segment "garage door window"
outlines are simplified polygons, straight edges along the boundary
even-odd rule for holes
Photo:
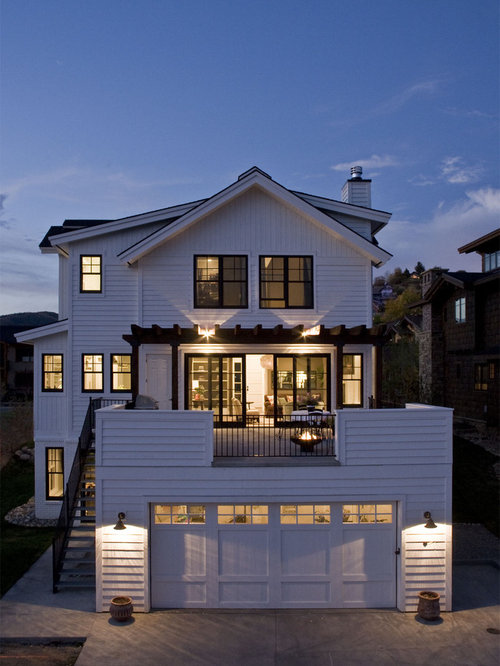
[[[284,525],[297,525],[320,524],[330,524],[330,505],[280,505],[280,523]]]
[[[388,504],[347,504],[343,506],[343,523],[347,524],[386,523],[392,523],[392,505]]]
[[[155,524],[174,525],[180,525],[205,524],[205,514],[206,512],[205,505],[186,505],[156,504],[154,507],[154,520]]]
[[[268,515],[269,511],[267,505],[218,505],[218,524],[244,524],[248,525],[255,524],[268,524]]]

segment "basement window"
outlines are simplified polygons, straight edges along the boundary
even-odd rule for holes
[[[64,492],[64,451],[63,447],[51,447],[46,449],[46,500],[58,500],[62,499]]]

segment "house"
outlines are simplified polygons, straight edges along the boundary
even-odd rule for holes
[[[432,269],[423,274],[423,299],[421,303],[423,316],[422,333],[420,337],[420,377],[424,401],[454,408],[456,418],[498,427],[498,411],[500,400],[500,228],[457,249],[461,253],[477,252],[482,258],[482,272],[451,271],[440,269]]]
[[[41,244],[42,252],[58,254],[60,270],[60,321],[17,337],[35,348],[36,511],[39,517],[61,516],[54,545],[55,589],[83,583],[95,527],[96,610],[104,612],[115,594],[131,594],[137,611],[159,608],[349,608],[392,607],[414,612],[420,588],[439,591],[443,609],[451,610],[451,410],[414,404],[396,410],[380,410],[381,348],[385,340],[384,327],[372,327],[372,267],[384,264],[391,255],[377,245],[375,234],[389,222],[390,214],[371,207],[371,184],[355,166],[339,200],[288,190],[255,166],[223,190],[208,198],[118,220],[70,220],[50,229]]]

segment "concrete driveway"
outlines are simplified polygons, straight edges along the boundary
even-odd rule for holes
[[[158,611],[147,614],[137,614],[126,624],[115,623],[107,613],[94,613],[94,594],[89,591],[62,591],[54,596],[51,591],[51,555],[49,550],[4,597],[0,603],[2,638],[83,638],[85,642],[76,666],[118,663],[122,666],[194,666],[198,665],[237,666],[304,666],[414,664],[497,666],[500,661],[500,572],[496,566],[480,562],[455,564],[454,572],[454,613],[444,613],[441,621],[434,623],[422,621],[414,615],[391,610],[360,610],[226,611]]]

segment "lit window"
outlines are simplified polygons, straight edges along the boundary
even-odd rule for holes
[[[154,504],[154,520],[155,524],[175,525],[180,525],[205,524],[206,509],[204,505],[197,505],[193,504],[185,505],[161,504]]]
[[[268,524],[268,505],[218,505],[218,524]]]
[[[330,524],[330,505],[280,505],[280,523],[284,525],[301,525]]]
[[[46,448],[46,499],[62,499],[64,492],[64,450],[62,447]]]
[[[42,391],[50,391],[59,392],[63,391],[63,354],[42,354]]]
[[[343,354],[343,376],[342,380],[343,392],[343,405],[346,406],[358,407],[362,406],[362,354]]]
[[[85,256],[81,255],[80,278],[80,288],[81,292],[102,292],[102,259],[100,255],[89,255]]]
[[[465,297],[461,297],[455,300],[455,321],[458,323],[464,323],[466,320],[466,301]]]
[[[82,358],[83,368],[83,379],[82,390],[88,392],[98,392],[103,391],[103,354],[84,354]]]
[[[312,257],[290,256],[260,256],[260,308],[313,308],[313,300]]]
[[[195,307],[202,308],[247,308],[247,256],[195,256]]]
[[[343,523],[347,524],[386,523],[392,523],[392,504],[347,504],[343,506]]]
[[[479,363],[474,365],[474,389],[478,391],[488,391],[488,377],[490,376],[491,372],[490,364],[486,363]],[[494,365],[493,367],[493,373],[494,371]]]
[[[111,355],[111,378],[112,383],[111,388],[112,391],[131,391],[131,355]]]

